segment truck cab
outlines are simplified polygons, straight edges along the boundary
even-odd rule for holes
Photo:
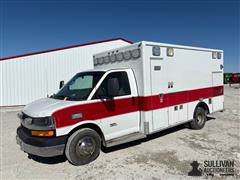
[[[21,121],[21,125],[17,130],[17,143],[21,145],[21,149],[30,154],[47,157],[55,156],[64,154],[64,150],[68,147],[68,155],[66,154],[73,164],[79,164],[79,162],[75,162],[71,157],[71,149],[75,146],[83,157],[88,156],[94,153],[95,156],[99,154],[100,145],[111,146],[116,145],[114,139],[139,132],[140,113],[138,103],[138,92],[134,74],[132,69],[119,68],[110,70],[92,70],[78,73],[67,83],[61,88],[59,92],[47,98],[41,99],[27,105],[19,115]],[[77,131],[81,134],[85,134],[85,130],[93,135],[76,142],[75,139],[69,140]],[[87,162],[82,160],[80,164]],[[99,152],[95,152],[97,148]]]

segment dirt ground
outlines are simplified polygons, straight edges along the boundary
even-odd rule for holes
[[[192,168],[191,164],[194,160],[202,164],[206,160],[234,160],[234,164],[235,178],[240,178],[240,108],[240,90],[235,87],[230,88],[225,85],[225,111],[212,114],[210,119],[202,130],[193,130],[180,126],[152,135],[146,139],[103,150],[97,160],[87,165],[77,167],[70,164],[63,156],[51,158],[30,157],[25,153],[21,151],[15,141],[16,129],[19,125],[19,121],[16,115],[20,109],[18,108],[3,108],[0,110],[1,134],[1,144],[0,148],[1,154],[1,164],[0,169],[1,179],[154,179],[194,179],[188,175]],[[225,179],[216,174],[213,179]],[[206,175],[203,175],[197,179],[207,179]],[[229,177],[226,179],[231,179],[234,177]]]

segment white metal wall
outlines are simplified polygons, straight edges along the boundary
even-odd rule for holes
[[[93,68],[93,64],[92,55],[97,53],[111,49],[119,47],[130,44],[120,39],[117,40],[83,46],[67,49],[22,57],[0,61],[0,71],[1,69],[0,78],[0,106],[24,105],[28,103],[37,99],[42,98],[57,92],[59,87],[59,83],[62,79],[66,82],[74,75],[78,72],[81,71]]]
[[[3,85],[3,80],[2,76],[3,78],[2,73],[2,63],[0,63],[0,105],[3,104],[3,97],[2,99],[3,95],[2,96],[3,92],[2,90],[3,88],[2,83]]]

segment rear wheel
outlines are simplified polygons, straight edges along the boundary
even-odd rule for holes
[[[193,121],[190,122],[189,125],[192,129],[202,129],[204,126],[207,119],[207,118],[206,114],[205,109],[204,109],[201,107],[197,107],[194,114],[194,118]]]
[[[101,142],[100,136],[97,132],[93,130],[88,128],[84,128],[77,131],[72,134],[69,138],[66,145],[65,154],[67,158],[72,164],[77,166],[87,164],[95,160],[98,156],[100,152]]]

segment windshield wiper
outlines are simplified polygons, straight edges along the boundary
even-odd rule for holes
[[[76,97],[68,97],[67,101],[68,100],[79,101],[86,100],[84,98]]]
[[[67,96],[54,94],[50,96],[50,98],[57,99],[68,100],[72,101],[70,100],[75,101],[81,101],[86,99],[82,97],[77,97]]]
[[[50,98],[59,99],[66,99],[67,98],[68,99],[70,97],[62,95],[52,94],[54,95],[50,96]]]

